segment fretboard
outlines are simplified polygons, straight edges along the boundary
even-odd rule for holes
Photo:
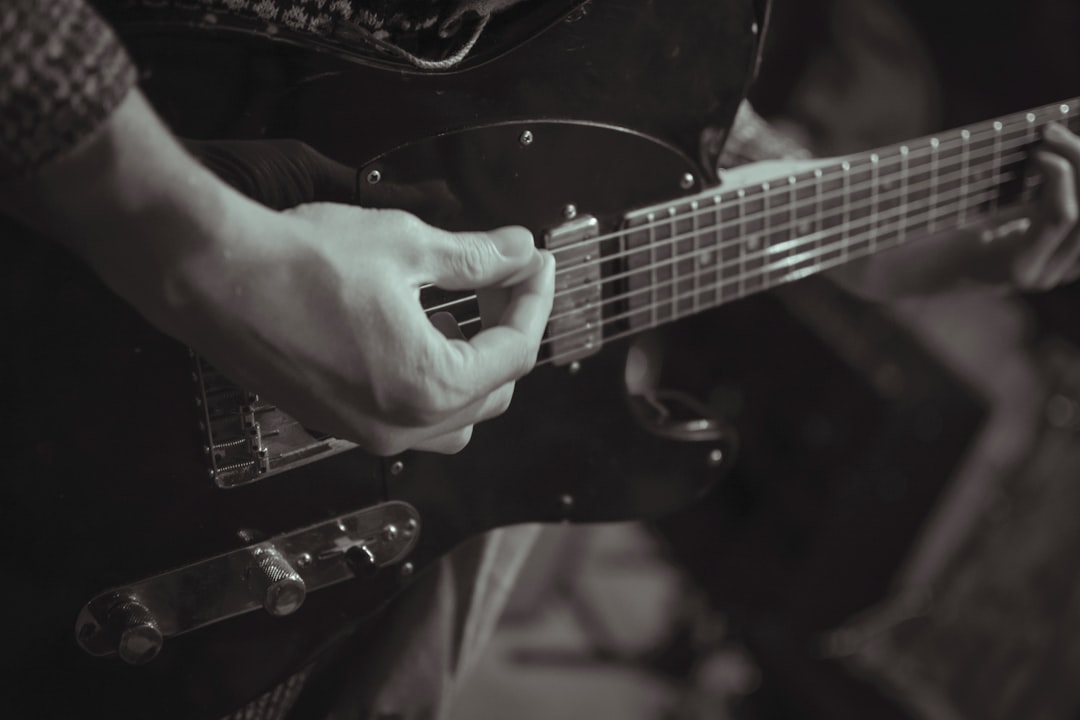
[[[1078,98],[888,147],[828,161],[811,170],[751,185],[717,188],[679,201],[638,210],[626,216],[626,227],[620,233],[626,290],[619,296],[627,306],[620,319],[633,331],[657,325],[862,258],[946,229],[957,229],[984,219],[1004,204],[1030,198],[1040,179],[1023,167],[1030,147],[1039,141],[1042,128],[1051,122],[1075,123],[1080,111]]]

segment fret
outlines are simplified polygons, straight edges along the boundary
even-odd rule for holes
[[[741,206],[735,193],[729,193],[720,197],[720,209],[721,223],[719,252],[720,256],[719,301],[726,302],[742,297],[741,279],[742,275],[742,247]]]
[[[900,220],[899,216],[901,208],[900,198],[902,166],[899,147],[875,152],[877,159],[877,224],[877,230],[874,234],[874,247],[890,247],[900,243]]]
[[[821,206],[820,231],[821,237],[815,264],[819,268],[822,264],[835,263],[842,257],[846,249],[843,239],[843,229],[846,203],[845,192],[845,179],[846,173],[840,165],[822,168],[819,180]]]
[[[848,257],[848,246],[850,241],[851,221],[851,165],[849,161],[841,162],[842,177],[842,209],[840,231],[840,262],[846,262]]]
[[[1025,126],[1024,140],[1025,148],[1029,150],[1038,143],[1038,118],[1035,112],[1028,112],[1025,116],[1026,128]],[[1025,173],[1025,177],[1020,198],[1022,202],[1029,202],[1034,200],[1039,182],[1039,179],[1035,173]]]
[[[765,243],[765,192],[760,185],[739,191],[742,208],[741,224],[742,234],[742,267],[741,288],[744,295],[755,293],[766,288],[764,274],[766,252]]]
[[[931,206],[932,227],[931,232],[955,226],[959,217],[959,206],[963,193],[963,171],[962,166],[963,144],[957,135],[955,138],[945,138],[940,141],[936,154],[936,177],[934,183],[934,200]]]
[[[905,241],[922,237],[929,233],[930,208],[934,200],[932,196],[931,168],[932,160],[930,146],[910,152],[906,155],[907,199],[904,211],[905,218],[904,231]]]
[[[970,183],[969,179],[970,169],[970,144],[971,134],[968,129],[962,129],[960,133],[961,142],[960,185],[959,212],[959,221],[962,226],[967,224],[968,208],[970,193]]]
[[[692,312],[698,311],[702,306],[700,297],[702,268],[701,259],[703,241],[701,235],[701,221],[699,217],[700,203],[696,200],[691,202],[689,208],[691,241],[692,247],[690,259],[693,291],[692,298]]]
[[[927,224],[927,232],[932,235],[936,230],[937,211],[937,205],[939,201],[939,193],[938,189],[939,175],[939,155],[940,141],[936,136],[929,140],[930,147],[929,192],[929,202]]]
[[[700,305],[703,309],[718,305],[722,301],[720,280],[721,254],[721,219],[720,210],[721,198],[718,193],[703,202],[709,210],[701,210],[702,216],[701,224],[708,228],[707,233],[703,233],[697,259]]]
[[[674,302],[672,308],[673,318],[681,317],[692,314],[696,308],[696,296],[695,225],[695,216],[688,205],[681,208],[669,208],[669,223],[672,237],[677,238],[671,245]]]
[[[994,121],[992,125],[994,133],[993,140],[992,158],[990,168],[993,187],[998,187],[1000,183],[1002,156],[1002,136],[1003,124],[999,121]],[[998,210],[999,202],[999,193],[994,192],[990,201],[990,213],[993,214]]]
[[[628,220],[622,244],[622,250],[625,255],[625,268],[627,275],[625,286],[627,323],[631,329],[642,329],[653,326],[655,322],[654,312],[655,288],[652,268],[650,262],[652,253],[654,214],[650,212],[632,216]]]
[[[875,194],[874,189],[876,169],[875,164],[867,159],[853,161],[849,183],[849,235],[847,243],[847,255],[865,255],[868,249],[872,251],[877,224],[875,214]]]
[[[877,247],[878,235],[880,228],[879,203],[880,187],[881,180],[880,175],[880,156],[873,152],[870,156],[870,222],[868,244],[870,254],[876,252]]]
[[[766,190],[766,216],[765,245],[767,254],[765,260],[766,264],[765,285],[773,287],[784,282],[789,271],[789,259],[792,254],[794,231],[793,177],[777,181]]]
[[[900,146],[900,190],[898,198],[898,231],[897,240],[899,244],[903,244],[906,240],[907,228],[907,214],[910,209],[910,204],[908,196],[909,177],[908,166],[910,151],[908,145]]]
[[[673,227],[670,221],[672,211],[669,209],[654,218],[650,239],[650,263],[652,267],[651,276],[654,300],[652,313],[653,317],[652,324],[657,327],[674,319],[674,306],[672,302],[673,293],[674,269],[672,262],[673,250],[671,240]]]

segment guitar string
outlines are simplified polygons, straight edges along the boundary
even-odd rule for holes
[[[785,213],[790,214],[849,197],[853,194],[900,183],[899,189],[885,191],[876,195],[877,202],[902,201],[903,196],[926,190],[934,190],[934,186],[959,181],[983,171],[978,166],[986,164],[1008,165],[1026,157],[1026,153],[1012,153],[997,160],[993,154],[976,160],[964,159],[946,176],[929,176],[923,182],[911,185],[909,176],[891,179],[886,182],[870,180],[798,200],[780,208],[767,208],[768,199],[783,196],[789,199],[792,190],[790,185],[780,192],[769,195],[739,198],[726,204],[714,205],[647,224],[624,228],[552,250],[554,255],[613,239],[626,239],[625,235],[645,232],[659,228],[669,228],[672,224],[707,215],[713,216],[735,207],[741,214],[693,231],[695,235],[728,223],[752,223]],[[685,235],[674,238],[663,238],[661,243],[636,247],[580,263],[557,271],[557,275],[647,252],[675,241],[692,237]],[[862,209],[874,203],[876,197],[872,195],[853,205],[838,204],[815,211],[814,217],[824,220],[854,209]],[[425,312],[440,312],[474,300],[476,295],[469,295],[426,308]],[[765,210],[744,215],[745,205],[751,202],[765,202]],[[1006,172],[990,178],[1002,184],[1016,177]],[[957,189],[970,192],[975,184],[982,181],[963,183]],[[767,232],[780,232],[793,226],[789,224],[768,228]],[[941,195],[931,200],[937,203],[944,202]],[[805,222],[814,218],[804,217],[796,219]],[[843,178],[839,177],[828,179],[835,182]],[[426,284],[422,289],[433,287]]]
[[[874,154],[879,154],[878,170],[902,169],[905,163],[911,175],[911,161],[934,160],[934,155],[957,149],[963,150],[966,144],[968,151],[967,162],[969,166],[1013,162],[1026,157],[1027,153],[1017,154],[1011,151],[1025,149],[1038,142],[1032,134],[1039,128],[1033,126],[1018,130],[988,131],[988,137],[979,139],[974,132],[966,142],[962,137],[941,142],[936,147],[930,144],[912,149],[910,144],[847,157],[833,158],[834,164],[826,164],[791,175],[779,175],[767,180],[730,188],[717,187],[694,196],[687,196],[663,205],[666,209],[698,199],[709,199],[727,194],[735,194],[741,190],[755,192],[752,196],[728,198],[727,204],[744,204],[749,201],[767,200],[789,195],[792,189],[789,178],[796,177],[795,189],[800,188],[798,178],[815,183],[841,181],[847,173],[872,171],[874,166],[870,159]],[[616,239],[629,229],[647,229],[651,224],[643,224],[634,228],[625,228],[557,248],[552,252],[562,252],[579,248],[598,241]],[[711,206],[677,216],[683,218],[710,213],[715,209]],[[938,159],[958,161],[958,167],[962,168],[966,157],[962,155]],[[901,147],[908,147],[910,152],[881,157],[882,154],[897,151]],[[990,146],[973,150],[972,146],[986,140],[993,141]],[[652,222],[652,226],[659,226],[671,221],[670,216]],[[824,198],[830,200],[844,197],[845,192],[838,192]],[[917,167],[916,172],[931,172],[930,165]],[[901,181],[906,176],[898,175],[883,179]],[[769,189],[757,195],[756,190],[767,185]],[[875,186],[872,180],[858,189]],[[851,168],[847,171],[841,170],[847,161]],[[825,172],[837,172],[836,176],[826,177]],[[928,141],[935,138],[922,138],[911,142]],[[803,184],[804,189],[812,185]],[[815,174],[820,170],[822,175]]]
[[[927,212],[937,209],[938,204],[965,197],[976,206],[990,198],[970,198],[971,193],[993,189],[1016,177],[1013,173],[1005,173],[996,177],[970,183],[956,192],[945,193],[874,212],[874,205],[892,201],[933,186],[932,182],[913,185],[890,193],[885,193],[858,203],[832,208],[838,213],[817,213],[775,226],[761,228],[755,236],[768,235],[796,230],[804,224],[819,224],[865,209],[872,210],[868,215],[822,229],[804,236],[782,241],[779,245],[771,244],[759,251],[740,255],[742,261],[754,261],[783,250],[795,250],[800,246],[818,242],[828,230],[860,226],[867,220],[895,217],[902,219],[921,205],[926,205]],[[635,276],[655,269],[693,260],[695,256],[710,252],[717,253],[746,244],[746,238],[741,234],[729,238],[718,237],[720,241],[710,246],[697,247],[678,255],[602,278],[602,284]],[[656,242],[603,257],[601,264],[670,247],[682,242],[699,239],[704,234],[722,235],[721,225],[713,225],[660,239]],[[449,310],[454,307],[475,301],[475,293],[424,309],[429,313]],[[600,263],[587,261],[557,271],[556,276],[578,271],[587,265]],[[583,290],[584,285],[555,292],[555,299]],[[729,227],[738,224],[745,225],[753,220],[736,217],[728,219]],[[811,202],[800,209],[818,204],[815,198],[809,198]],[[973,212],[977,208],[964,208]]]
[[[881,232],[877,228],[853,236],[837,238],[835,242],[821,246],[805,254],[805,260],[815,261],[832,253],[841,252],[834,261],[817,264],[811,267],[788,268],[793,264],[803,263],[803,258],[792,264],[790,258],[782,258],[771,264],[753,269],[759,274],[724,277],[718,272],[718,280],[660,300],[602,319],[597,327],[579,328],[557,335],[546,336],[541,343],[542,347],[597,329],[666,307],[674,313],[664,321],[672,320],[740,298],[750,294],[764,291],[774,286],[795,280],[876,252],[903,245],[905,241],[899,237],[881,239],[878,245],[852,248],[850,243],[859,242]],[[693,276],[674,276],[664,282],[630,292],[618,297],[606,298],[601,305],[659,290],[679,289],[675,286],[694,280]],[[729,286],[739,286],[739,291],[735,295],[710,302],[699,308],[698,301],[704,293],[719,297]],[[694,307],[686,313],[678,314],[676,309],[681,300],[694,300]],[[603,338],[608,341],[654,326],[654,324],[633,328],[631,332]],[[745,279],[756,276],[762,281],[758,287],[746,288]],[[460,323],[462,328],[479,321],[479,316]],[[770,281],[770,274],[787,270],[782,277]],[[550,318],[549,323],[573,314]],[[949,214],[959,217],[959,212]],[[944,215],[943,220],[951,219]]]
[[[654,322],[640,327],[635,327],[604,337],[603,342],[610,343],[637,334],[645,330],[658,326],[664,322],[669,322],[684,316],[678,316]],[[576,348],[569,351],[548,356],[537,361],[536,366],[540,366],[557,363],[581,357],[581,348]],[[868,246],[861,252],[857,252],[847,258],[838,258],[833,262],[825,263],[814,271],[825,271],[842,265],[853,260],[872,255],[874,251],[870,251]],[[887,243],[883,249],[890,247]],[[541,346],[547,345],[546,340]]]
[[[1029,118],[1032,113],[1021,113],[1016,116],[1028,119],[1027,127],[1023,129],[993,129],[992,123],[984,129],[971,132],[967,138],[963,138],[963,131],[957,131],[959,137],[934,144],[930,141],[929,146],[911,151],[910,144],[908,153],[894,156],[870,165],[856,168],[846,167],[843,175],[827,178],[831,182],[841,181],[848,184],[848,188],[841,185],[838,193],[816,193],[815,197],[804,198],[810,204],[817,205],[839,198],[846,198],[865,189],[893,185],[898,181],[908,180],[909,177],[892,178],[890,177],[874,179],[872,175],[876,165],[878,172],[893,165],[909,164],[908,176],[927,174],[926,180],[913,186],[901,187],[899,191],[874,198],[873,196],[853,205],[849,203],[828,208],[823,208],[826,212],[817,211],[818,222],[824,221],[830,211],[838,211],[842,215],[866,208],[867,204],[872,208],[876,204],[891,201],[899,196],[907,195],[927,189],[931,190],[931,196],[915,202],[929,204],[928,211],[935,211],[937,205],[950,199],[950,196],[940,195],[935,196],[934,186],[946,185],[979,172],[979,167],[985,164],[1005,166],[1024,157],[1026,153],[1010,153],[1013,149],[1030,146],[1033,142],[1032,134],[1036,128]],[[783,196],[788,199],[796,189],[790,181],[785,186],[782,182],[774,192],[764,192],[747,197],[739,197],[735,201],[741,211],[747,202],[763,202],[763,212],[728,219],[728,222],[737,222],[743,225],[768,217],[778,209],[790,214],[797,213],[800,208],[798,199],[793,205],[782,208],[768,208],[768,199]],[[642,225],[621,229],[606,236],[590,238],[580,244],[592,244],[604,239],[617,238],[629,232],[634,233],[646,231],[653,227],[670,227],[672,224],[705,214],[717,215],[723,207],[718,205],[704,208],[693,212],[666,218],[648,225]],[[698,239],[702,229],[697,227],[693,234],[665,238],[663,243],[632,249],[623,253],[605,257],[593,262],[608,262],[626,256],[643,252],[654,252],[659,245],[670,245],[686,239]],[[646,272],[660,265],[675,264],[686,261],[689,254],[701,254],[702,248],[695,248],[693,253],[687,253],[680,257],[672,257],[660,263],[635,269],[619,276],[606,278],[601,284],[642,272]],[[775,227],[762,227],[761,232],[768,234],[782,232],[799,225],[805,225],[810,218],[796,218],[795,222]],[[427,309],[428,312],[434,312],[475,300],[474,295],[452,301]],[[859,173],[871,172],[871,181],[852,185],[847,179],[852,171]],[[947,165],[951,161],[957,172],[941,175],[941,168],[937,168],[936,178],[933,164],[933,160],[944,161]],[[980,152],[971,152],[972,146],[985,140],[992,140],[992,146]],[[709,273],[715,271],[711,269],[696,270],[693,276],[676,276],[675,282],[684,282],[692,279],[702,272]],[[969,150],[966,154],[941,158],[940,154],[957,148]],[[919,165],[912,173],[911,163],[913,159],[917,161],[927,159],[931,161],[930,167]],[[966,186],[962,183],[959,189],[961,198],[972,190],[972,186]],[[763,257],[777,252],[776,246],[772,245],[760,254]],[[859,227],[865,218],[860,218],[845,224],[849,227]],[[1011,174],[1006,173],[990,181],[992,187],[999,178],[1011,179]],[[564,246],[553,251],[557,253],[569,251],[574,246]],[[578,271],[585,263],[567,268],[564,272]],[[705,249],[705,253],[725,249],[722,241],[716,250]],[[459,323],[463,326],[479,320],[479,317]],[[757,259],[753,256],[743,256],[742,262]],[[819,232],[810,236],[810,240],[816,243],[819,239],[812,236],[823,234]],[[718,231],[710,229],[715,226],[711,225],[703,230],[706,233]],[[744,281],[746,276],[740,276],[729,281]],[[1021,139],[1012,137],[1022,132],[1025,137]],[[781,260],[787,264],[791,264],[791,257]],[[986,138],[977,137],[980,133],[990,135]],[[740,244],[744,241],[737,238],[733,244]],[[770,187],[766,182],[760,185],[766,189]],[[932,222],[938,218],[931,216],[927,222]],[[823,179],[821,175],[814,175],[815,180]],[[581,290],[565,290],[561,294]],[[791,244],[796,241],[787,241],[781,244]],[[843,167],[843,163],[839,162],[835,167]],[[976,205],[982,202],[986,199],[978,199]],[[799,243],[794,243],[792,249],[797,248]],[[883,214],[878,213],[878,223]],[[807,238],[798,239],[805,242]],[[871,154],[864,157],[870,159]],[[911,224],[918,224],[917,220]]]
[[[872,253],[898,246],[908,241],[898,235],[895,240],[887,238],[878,244],[855,248],[855,244],[882,235],[882,228],[870,226],[865,231],[844,237],[840,237],[826,245],[817,246],[802,253],[802,257],[795,261],[790,257],[784,257],[733,276],[725,277],[720,266],[715,271],[719,279],[692,290],[690,294],[697,294],[722,292],[726,286],[746,287],[747,280],[761,279],[761,290],[770,287],[770,275],[801,263],[813,261],[839,251],[841,261],[851,257],[852,253],[865,249]],[[677,285],[692,282],[701,275],[673,275],[669,279],[617,295],[604,298],[589,308],[601,307],[659,290],[665,290]],[[631,314],[658,308],[673,302],[671,298],[654,300],[652,304],[631,310]],[[573,310],[553,315],[549,319],[549,324],[577,315],[580,310]],[[545,342],[554,341],[581,334],[583,330],[577,329],[560,335],[546,338]],[[793,268],[789,272],[803,272],[808,275],[817,272],[819,268]],[[612,321],[623,320],[626,316],[615,316],[601,320],[601,327]],[[786,277],[773,284],[788,282]],[[959,219],[959,212],[949,213]],[[744,263],[734,262],[731,266]]]
[[[753,195],[752,200],[775,198],[790,193],[791,189],[788,179],[792,177],[819,182],[840,180],[844,177],[843,165],[846,161],[851,165],[850,172],[861,172],[873,169],[872,156],[879,155],[878,171],[914,161],[935,160],[934,156],[954,150],[968,150],[967,164],[999,163],[1004,164],[1026,157],[1027,153],[1003,155],[1019,149],[1026,149],[1038,142],[1037,131],[1058,119],[1069,120],[1080,116],[1080,97],[1071,100],[1009,115],[980,125],[956,129],[856,155],[829,159],[835,164],[827,164],[791,175],[780,175],[764,182],[749,183],[737,188],[714,188],[694,196],[688,196],[663,205],[669,207],[694,200],[746,190],[752,190],[767,184],[770,191]],[[559,248],[559,252],[585,246],[600,240],[617,239],[628,227]],[[971,154],[972,146],[985,141],[991,141],[991,145],[975,153]],[[823,172],[839,171],[835,177],[816,176],[817,169]],[[959,160],[962,168],[965,157],[961,155],[938,160]],[[655,227],[669,222],[671,217],[655,221]],[[712,212],[712,207],[698,210],[696,214]],[[732,198],[729,202],[745,202],[748,198]],[[1051,118],[1040,118],[1041,113],[1053,114]],[[842,198],[843,192],[826,199]],[[899,151],[903,147],[909,148],[907,155]],[[1067,113],[1060,113],[1058,108],[1068,108]],[[1001,130],[995,129],[995,122],[1002,125]],[[678,217],[689,217],[696,213],[688,213]],[[648,228],[647,224],[637,228]]]

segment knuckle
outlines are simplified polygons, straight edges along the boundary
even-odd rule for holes
[[[480,278],[484,276],[493,258],[494,252],[491,244],[471,236],[468,238],[459,240],[455,249],[449,256],[449,263],[451,271],[458,275],[467,279]]]

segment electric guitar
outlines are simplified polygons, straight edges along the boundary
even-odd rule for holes
[[[147,22],[131,40],[151,98],[180,135],[212,138],[294,137],[357,169],[357,204],[405,209],[452,231],[523,223],[557,256],[557,295],[536,371],[519,383],[513,407],[501,418],[478,427],[468,448],[452,458],[419,453],[379,459],[295,422],[266,399],[235,386],[187,349],[157,333],[62,250],[39,243],[10,243],[5,264],[2,372],[5,396],[3,526],[10,576],[4,717],[219,718],[270,689],[377,613],[423,569],[471,535],[517,522],[610,521],[667,514],[704,493],[733,453],[733,436],[702,402],[661,379],[664,353],[679,350],[679,319],[873,253],[929,231],[972,222],[1009,198],[1032,192],[1019,166],[1043,123],[1075,117],[1078,103],[1062,103],[821,166],[816,170],[748,187],[718,187],[714,164],[756,63],[764,17],[757,2],[663,3],[647,0],[546,3],[538,15],[508,12],[453,71],[432,74],[375,54],[343,57],[331,38],[317,41],[280,30],[276,43],[218,23],[221,33],[181,33]],[[428,288],[421,297],[429,312],[451,312],[467,336],[479,326],[475,297]]]

